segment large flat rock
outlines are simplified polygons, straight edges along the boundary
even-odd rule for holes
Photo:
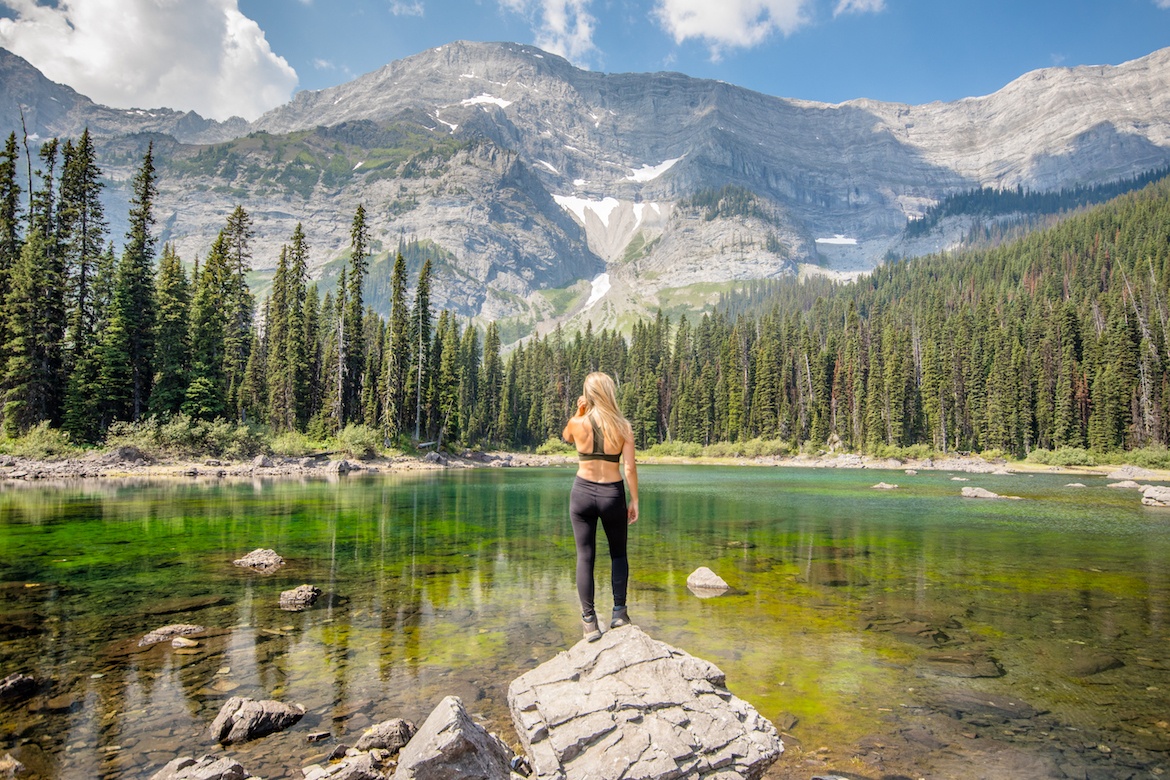
[[[513,722],[538,780],[665,780],[684,777],[756,780],[784,751],[777,730],[750,705],[725,688],[725,675],[715,665],[651,638],[634,625],[607,631],[601,640],[591,643],[583,641],[514,681],[509,687],[508,700]]]

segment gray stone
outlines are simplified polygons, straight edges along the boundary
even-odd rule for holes
[[[37,686],[34,678],[18,673],[13,673],[0,680],[0,702],[19,701],[32,695],[35,691]]]
[[[1106,487],[1124,489],[1140,489],[1141,485],[1131,479],[1126,479],[1119,482],[1111,483]]]
[[[400,751],[412,738],[418,730],[413,723],[402,719],[394,718],[374,725],[364,733],[355,744],[355,748],[360,751],[368,751],[376,748],[388,750],[392,753]]]
[[[434,451],[430,451],[421,459],[425,462],[439,464],[446,464],[446,459],[439,453]]]
[[[255,457],[252,462],[253,467],[258,468],[272,468],[274,464],[270,457],[262,454]]]
[[[325,468],[326,472],[330,473],[345,474],[350,472],[356,470],[355,465],[344,459],[334,461],[330,461]]]
[[[506,744],[474,722],[458,697],[448,696],[439,703],[400,754],[394,780],[447,780],[454,777],[463,780],[508,780],[510,773],[510,764],[513,754]]]
[[[1128,480],[1139,479],[1147,479],[1155,477],[1155,473],[1147,469],[1131,465],[1126,465],[1106,475],[1108,479]]]
[[[1004,669],[994,657],[983,653],[940,653],[925,656],[920,662],[922,670],[927,673],[943,677],[972,678],[992,678],[1004,676]]]
[[[1078,677],[1089,677],[1107,671],[1125,666],[1124,662],[1114,656],[1103,654],[1090,654],[1075,657],[1069,661],[1068,671],[1070,675]]]
[[[872,486],[872,489],[883,490],[892,490],[898,488],[898,484],[892,484],[882,481]]]
[[[302,611],[312,606],[323,591],[315,585],[303,584],[293,589],[281,592],[279,605],[281,610],[290,611]]]
[[[194,624],[170,624],[153,630],[141,638],[138,643],[139,648],[170,640],[180,636],[187,636],[205,631],[205,627]]]
[[[1170,487],[1149,485],[1144,488],[1142,501],[1143,505],[1158,507],[1166,507],[1170,506]]]
[[[997,499],[1020,500],[1019,496],[1012,496],[1000,495],[980,487],[965,487],[961,488],[961,494],[963,498],[984,499]]]
[[[261,573],[271,573],[283,566],[285,562],[283,558],[271,549],[258,548],[239,559],[233,561],[234,565],[251,569]]]
[[[701,598],[708,598],[726,593],[731,587],[722,578],[707,567],[703,566],[692,572],[687,579],[687,588],[695,595]]]
[[[0,760],[0,777],[5,778],[16,778],[26,772],[28,768],[10,754],[6,754]]]
[[[724,673],[714,665],[649,637],[634,625],[608,631],[598,642],[581,642],[512,682],[507,696],[512,719],[537,780],[615,780],[619,778],[711,778],[756,780],[779,756],[784,749],[776,729],[750,705],[727,691]]]
[[[231,697],[223,706],[210,727],[209,731],[212,739],[225,745],[251,740],[287,728],[300,720],[306,710],[300,705],[289,705],[271,700],[259,701],[241,697]]]
[[[386,776],[380,761],[371,753],[361,753],[357,755],[348,755],[341,761],[325,770],[325,775],[331,780],[385,780]],[[458,778],[462,775],[453,774],[451,778]]]
[[[229,758],[206,755],[197,760],[190,757],[182,757],[174,759],[153,775],[150,780],[246,780],[252,777],[239,763]]]

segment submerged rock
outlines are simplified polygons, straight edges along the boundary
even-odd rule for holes
[[[234,565],[251,569],[263,573],[270,573],[275,571],[285,564],[284,559],[273,550],[259,548],[238,559],[233,561]]]
[[[722,578],[707,567],[703,566],[698,568],[689,575],[686,582],[688,588],[692,593],[700,598],[708,598],[724,594],[731,588]]]
[[[921,668],[926,673],[944,677],[971,678],[995,678],[1005,675],[1004,669],[994,657],[983,653],[949,653],[928,655],[921,659]]]
[[[207,629],[203,626],[192,624],[172,624],[155,629],[141,638],[138,643],[139,648],[170,640],[180,636],[186,636],[202,632]]]
[[[872,489],[883,490],[892,490],[898,488],[898,484],[892,484],[882,481],[872,486]]]
[[[28,769],[24,765],[10,754],[6,753],[0,760],[0,777],[9,778],[15,778],[25,773]]]
[[[340,762],[327,768],[317,765],[303,768],[304,780],[384,780],[387,776],[383,771],[382,764],[368,752],[342,758]]]
[[[1068,670],[1070,675],[1078,677],[1089,677],[1107,671],[1125,666],[1124,662],[1112,655],[1100,654],[1093,654],[1075,657],[1069,663]]]
[[[400,751],[413,737],[418,730],[413,723],[402,719],[394,718],[374,725],[359,738],[355,745],[355,749],[362,751],[368,751],[376,748],[387,750],[393,753]]]
[[[206,755],[197,760],[190,757],[179,757],[166,764],[163,768],[151,776],[151,780],[247,780],[252,777],[239,763],[229,758]]]
[[[1166,507],[1170,506],[1170,487],[1149,485],[1144,488],[1142,501],[1143,505],[1158,507]]]
[[[283,591],[280,595],[279,608],[286,611],[302,611],[312,606],[323,591],[314,585],[304,584],[291,590]]]
[[[995,499],[1020,500],[1019,496],[1009,496],[997,494],[993,492],[980,487],[964,487],[960,490],[963,498],[986,499]]]
[[[724,673],[714,665],[649,637],[634,625],[608,631],[598,642],[583,641],[512,682],[507,695],[512,718],[537,780],[614,780],[621,778],[759,778],[784,750],[776,728],[750,705],[727,691]]]
[[[18,673],[13,673],[0,680],[0,703],[16,702],[27,698],[33,694],[37,687],[35,679],[30,676]]]
[[[466,778],[470,780],[508,780],[513,753],[504,742],[473,721],[458,697],[448,696],[439,703],[400,754],[394,780],[446,780],[450,778]]]
[[[299,721],[306,710],[300,705],[289,705],[271,700],[259,701],[241,697],[231,697],[223,706],[209,729],[212,739],[225,745],[251,740],[287,728]]]
[[[1106,487],[1124,489],[1139,489],[1143,486],[1131,479],[1126,479],[1119,482],[1111,483]]]

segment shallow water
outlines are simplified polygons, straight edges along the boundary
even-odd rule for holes
[[[0,710],[0,746],[46,777],[146,778],[173,757],[217,751],[205,731],[227,696],[238,695],[302,703],[308,714],[291,730],[224,750],[257,776],[301,778],[301,768],[381,719],[402,716],[420,723],[443,695],[460,695],[470,711],[508,739],[507,684],[579,639],[567,503],[570,469],[433,472],[316,481],[79,483],[64,486],[6,485],[0,495],[0,676],[22,671],[43,682],[33,699]],[[856,765],[909,728],[940,732],[940,717],[971,738],[1014,739],[1010,747],[1063,767],[1086,746],[1112,746],[1082,759],[1106,773],[1123,756],[1145,773],[1170,756],[1170,511],[1143,508],[1138,492],[1106,488],[1103,478],[1079,478],[1087,488],[1067,488],[1061,476],[971,477],[961,484],[950,473],[644,466],[641,518],[631,532],[631,616],[650,635],[719,664],[731,689],[789,732],[785,765],[821,746]],[[1017,697],[1045,715],[1038,719],[1000,723],[948,711],[949,696],[966,692]],[[193,650],[135,646],[149,630],[171,623],[198,623],[210,631]],[[686,575],[702,564],[722,575],[734,591],[716,599],[698,599],[685,588]],[[289,561],[277,574],[260,576],[231,565],[232,560],[257,547],[273,548]],[[279,593],[305,582],[327,594],[308,612],[280,611]],[[973,655],[1002,677],[953,677],[947,655]],[[1023,501],[961,500],[963,484],[1021,496]],[[605,559],[598,566],[598,607],[610,605]],[[1123,664],[1091,675],[1085,665],[1104,657]],[[327,730],[332,739],[309,745],[307,734]],[[870,489],[881,480],[900,484],[894,492]]]

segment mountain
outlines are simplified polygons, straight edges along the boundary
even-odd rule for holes
[[[345,252],[353,209],[364,201],[383,256],[409,241],[442,259],[434,301],[464,314],[509,321],[518,333],[543,321],[576,317],[619,326],[652,306],[683,309],[705,306],[734,280],[789,275],[801,269],[843,273],[869,269],[890,253],[916,255],[947,246],[947,232],[906,240],[904,226],[945,196],[983,186],[1045,190],[1115,181],[1170,163],[1170,48],[1122,65],[1045,69],[1024,75],[991,95],[919,106],[859,100],[833,105],[772,97],[721,82],[672,73],[608,74],[581,70],[547,52],[519,44],[457,42],[417,54],[331,89],[302,93],[248,125],[236,120],[221,124],[164,110],[140,113],[103,108],[43,77],[12,54],[0,58],[0,100],[14,94],[36,109],[38,134],[76,135],[86,124],[101,137],[102,163],[113,180],[124,179],[149,139],[155,140],[161,167],[159,207],[166,233],[187,260],[204,251],[237,201],[256,217],[255,266],[270,269],[296,221],[304,221],[321,275]]]

